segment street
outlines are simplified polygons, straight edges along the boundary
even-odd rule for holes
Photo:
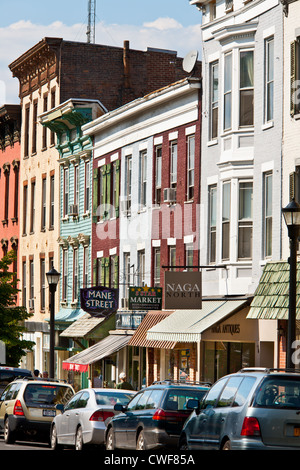
[[[0,438],[0,451],[16,451],[23,450],[21,451],[28,450],[30,451],[35,450],[50,450],[49,445],[46,443],[28,442],[24,442],[18,441],[14,444],[7,444],[4,442],[3,435],[1,435]]]

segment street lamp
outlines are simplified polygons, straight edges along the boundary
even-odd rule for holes
[[[60,277],[60,273],[57,272],[53,266],[50,271],[46,273],[47,279],[49,285],[50,297],[50,361],[49,376],[54,379],[54,362],[55,330],[55,317],[54,313],[55,303],[55,294],[56,290]]]
[[[296,338],[296,299],[297,277],[297,242],[300,231],[300,205],[293,199],[282,211],[288,230],[288,234],[290,241],[290,256],[288,261],[290,265],[289,295],[289,307],[288,326],[287,349],[287,353],[286,364],[287,368],[293,368],[296,366],[292,362],[292,345]]]

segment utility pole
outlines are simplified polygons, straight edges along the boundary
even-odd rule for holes
[[[87,42],[90,43],[95,43],[95,26],[96,6],[96,0],[88,0],[88,17],[87,36]]]

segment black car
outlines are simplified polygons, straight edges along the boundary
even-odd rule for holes
[[[32,377],[32,374],[30,370],[24,369],[5,366],[0,366],[0,394],[6,387],[6,386],[17,378],[26,377]]]
[[[111,419],[107,427],[106,436],[106,449],[111,450],[118,448],[142,450],[163,447],[177,447],[179,438],[184,423],[191,413],[186,407],[188,399],[196,399],[201,400],[210,388],[210,384],[193,384],[166,381],[162,382],[157,382],[137,393],[127,406],[115,405],[115,410],[122,412]]]

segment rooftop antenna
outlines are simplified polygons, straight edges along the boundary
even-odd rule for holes
[[[96,0],[88,0],[88,17],[87,36],[87,43],[95,43],[95,26],[96,6]]]

